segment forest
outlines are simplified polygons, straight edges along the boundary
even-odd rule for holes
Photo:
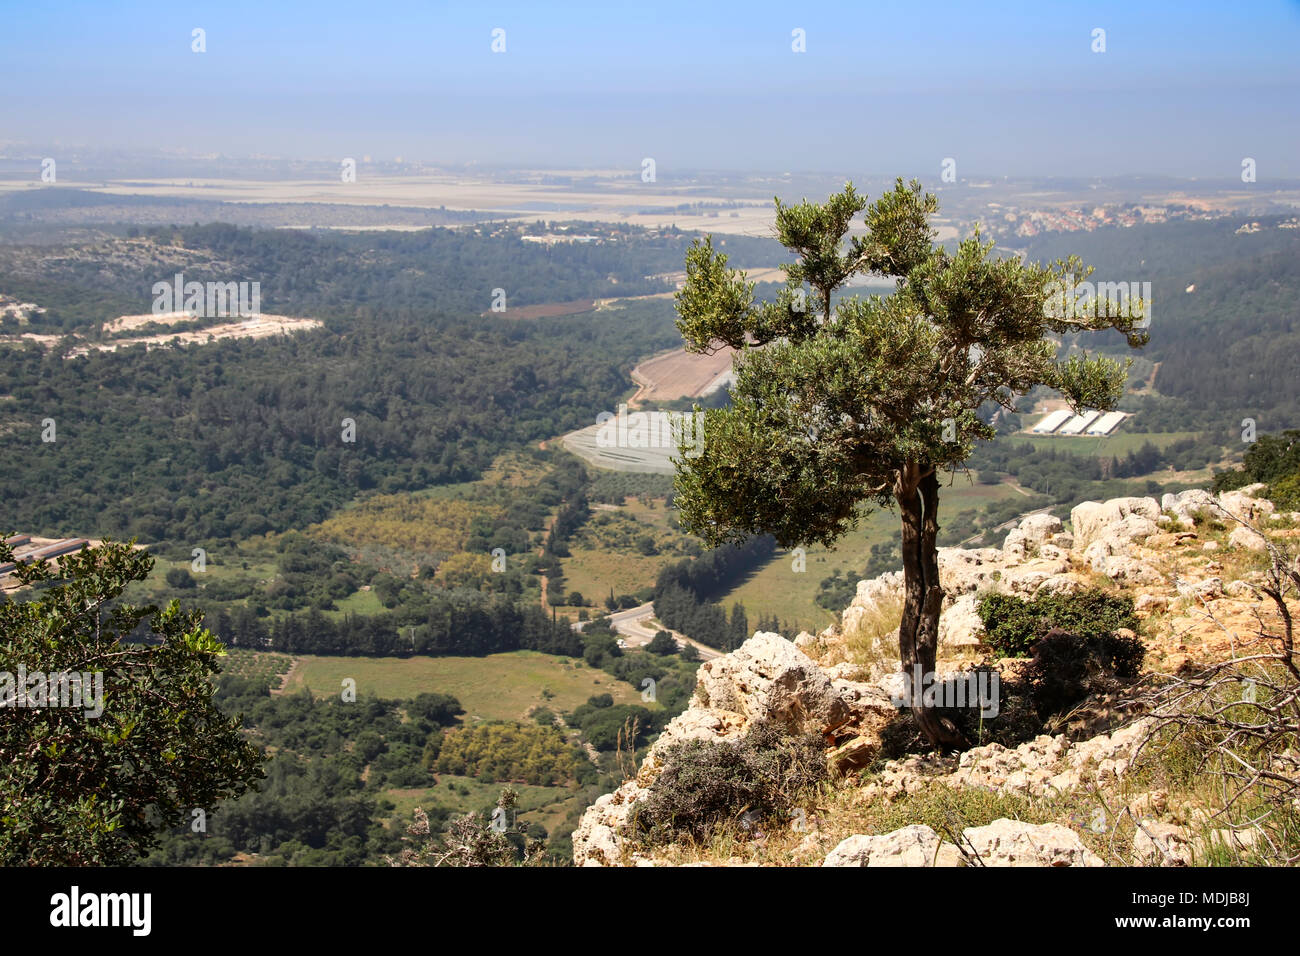
[[[1129,395],[1120,408],[1138,413],[1144,431],[1211,431],[1229,441],[1245,417],[1254,419],[1259,431],[1276,431],[1300,419],[1300,380],[1295,373],[1295,355],[1300,354],[1300,333],[1296,304],[1300,299],[1300,230],[1281,227],[1284,217],[1260,217],[1258,232],[1237,233],[1247,220],[1237,217],[1208,221],[1179,222],[1046,235],[1031,241],[1025,256],[1042,262],[1075,253],[1096,269],[1092,281],[1151,281],[1153,306],[1149,341],[1141,357],[1158,365],[1154,383],[1156,394]],[[1119,354],[1126,352],[1118,335],[1110,335],[1106,350]]]

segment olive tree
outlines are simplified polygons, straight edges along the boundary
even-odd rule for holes
[[[940,479],[966,462],[977,440],[993,439],[995,431],[980,413],[997,405],[1015,412],[1015,401],[1037,385],[1058,391],[1074,409],[1111,410],[1122,394],[1128,365],[1082,352],[1063,357],[1058,337],[1113,328],[1134,348],[1146,344],[1145,302],[1131,301],[1122,309],[1070,303],[1067,291],[1088,274],[1076,257],[1044,265],[990,256],[993,245],[976,234],[949,249],[937,244],[929,220],[938,208],[934,197],[899,179],[894,188],[870,204],[849,185],[823,203],[776,204],[776,236],[798,259],[783,267],[788,279],[775,301],[755,302],[754,286],[713,248],[711,237],[693,243],[686,256],[686,281],[677,294],[678,327],[692,352],[712,352],[725,345],[737,350],[731,405],[703,413],[703,443],[677,459],[675,489],[683,527],[713,545],[770,532],[784,548],[816,542],[829,546],[851,529],[871,506],[896,507],[901,518],[904,601],[899,637],[904,674],[933,674],[942,601],[937,546]],[[924,734],[937,746],[959,746],[963,738],[952,722],[914,699],[913,712]],[[856,276],[893,277],[896,290],[886,296],[845,296],[841,291]],[[850,235],[853,218],[865,211],[863,232]]]
[[[243,738],[240,718],[226,716],[214,705],[212,680],[225,649],[202,625],[199,611],[183,611],[175,601],[164,608],[135,606],[119,601],[128,584],[146,579],[154,558],[127,544],[107,542],[58,559],[57,570],[41,562],[16,565],[16,580],[34,590],[0,605],[0,865],[120,865],[134,861],[156,845],[161,830],[190,822],[194,809],[210,814],[218,802],[242,794],[262,778],[262,752]],[[13,552],[0,534],[0,564],[13,561]],[[132,635],[148,620],[146,641]]]

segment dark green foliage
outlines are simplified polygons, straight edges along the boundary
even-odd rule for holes
[[[247,791],[262,775],[262,755],[240,737],[239,724],[216,707],[211,681],[223,647],[202,625],[202,615],[173,603],[163,610],[117,603],[126,585],[147,578],[154,561],[146,552],[122,544],[109,543],[58,559],[58,571],[39,563],[18,566],[20,582],[40,586],[32,600],[0,603],[0,666],[12,673],[24,668],[28,679],[60,672],[86,674],[81,687],[93,698],[81,707],[19,705],[15,683],[3,690],[15,698],[0,713],[0,865],[119,865],[132,862],[155,846],[162,830],[180,823],[194,807],[212,808]],[[150,643],[130,643],[126,637],[142,627]],[[0,564],[13,558],[0,532]]]
[[[362,696],[355,701],[314,697],[308,693],[271,697],[266,679],[254,681],[223,675],[215,697],[226,713],[241,715],[249,739],[273,752],[266,780],[258,790],[208,812],[205,832],[195,832],[183,825],[168,835],[150,864],[226,863],[237,853],[257,854],[259,862],[274,865],[359,865],[375,862],[396,844],[397,835],[378,824],[384,806],[379,792],[390,787],[432,787],[435,782],[429,771],[438,759],[445,727],[453,726],[462,709],[453,696],[427,692],[402,702]],[[431,813],[440,824],[448,811],[437,810]]]
[[[997,593],[985,595],[979,602],[978,611],[986,633],[985,643],[996,653],[1008,657],[1027,657],[1036,643],[1054,629],[1066,630],[1082,637],[1112,634],[1118,628],[1137,630],[1139,623],[1134,612],[1132,598],[1128,596],[1113,596],[1099,589],[1091,589],[1075,594],[1041,594],[1028,601],[1016,596]]]
[[[1284,510],[1300,510],[1300,430],[1292,429],[1277,435],[1260,435],[1247,451],[1241,468],[1216,473],[1213,487],[1215,492],[1237,489],[1256,482],[1268,484],[1268,495],[1278,507]]]
[[[695,558],[690,558],[675,562],[663,568],[657,577],[654,600],[658,601],[660,594],[669,587],[675,586],[690,592],[696,599],[703,601],[715,598],[736,586],[745,576],[771,557],[775,550],[775,541],[770,535],[757,535],[739,544],[717,547]]]
[[[650,653],[661,655],[667,655],[677,653],[678,647],[675,639],[667,630],[659,630],[645,648]]]
[[[758,725],[739,741],[690,741],[670,747],[664,755],[664,768],[656,779],[647,798],[635,806],[634,827],[643,839],[654,844],[682,839],[707,840],[716,829],[726,824],[782,820],[828,777],[823,745],[819,735],[790,736],[776,726]]]
[[[526,649],[578,657],[583,651],[583,638],[562,621],[555,621],[539,607],[480,592],[458,590],[423,595],[391,613],[369,616],[349,615],[334,621],[315,609],[262,621],[254,611],[238,607],[216,614],[212,630],[230,646],[325,655],[402,656],[413,654],[432,656],[478,656],[504,651]]]
[[[505,448],[536,447],[538,441],[591,424],[599,410],[613,408],[626,391],[625,368],[643,356],[675,345],[670,304],[657,299],[630,303],[620,310],[527,321],[481,314],[504,274],[524,283],[520,267],[499,265],[492,281],[476,275],[483,262],[470,249],[508,251],[547,271],[548,280],[509,288],[510,301],[554,291],[568,297],[609,295],[610,256],[637,270],[620,292],[643,282],[645,263],[621,243],[548,251],[525,244],[451,232],[415,239],[369,236],[338,241],[285,232],[206,227],[175,234],[196,259],[220,262],[220,277],[185,268],[187,279],[229,278],[230,270],[261,282],[264,309],[328,319],[328,329],[298,335],[170,349],[130,348],[66,361],[38,346],[5,349],[10,438],[0,466],[11,523],[29,533],[138,535],[142,540],[202,544],[307,526],[326,517],[364,490],[395,492],[475,479]],[[155,268],[124,276],[97,266],[84,275],[56,275],[27,287],[33,302],[51,301],[46,292],[87,282],[101,296],[106,282],[142,296],[159,277]],[[148,297],[131,307],[104,305],[96,321],[150,308]],[[40,441],[40,422],[50,416],[59,423],[56,446]],[[559,263],[575,256],[588,264],[577,272],[555,271]],[[356,421],[355,443],[341,440],[345,417]],[[29,253],[0,247],[0,274],[5,256]],[[447,270],[456,280],[427,285]],[[582,283],[575,295],[555,286]],[[438,259],[414,261],[436,248]],[[668,242],[680,256],[686,241]],[[400,259],[401,280],[388,271]]]
[[[697,557],[685,559],[666,566],[658,574],[653,597],[657,616],[668,627],[710,646],[731,651],[750,636],[744,608],[733,604],[730,621],[723,607],[709,599],[732,588],[774,553],[776,544],[770,536],[762,535],[753,537],[737,545],[720,546]]]
[[[1027,674],[1031,698],[1040,719],[1044,720],[1067,711],[1090,695],[1111,693],[1138,677],[1145,652],[1144,644],[1137,637],[1121,637],[1111,633],[1073,634],[1065,630],[1053,629],[1034,644],[1032,660]]]
[[[630,721],[635,721],[637,729],[635,743],[638,747],[646,742],[649,735],[662,728],[653,712],[644,707],[632,705],[605,705],[596,704],[594,699],[590,702],[575,709],[567,718],[568,725],[578,727],[587,741],[599,751],[614,751],[619,744],[619,734]],[[628,747],[625,740],[623,746]]]
[[[168,586],[180,590],[185,590],[194,589],[196,585],[194,579],[188,571],[182,568],[172,568],[167,571],[165,575],[165,580]]]
[[[1038,260],[1075,253],[1097,268],[1095,280],[1150,280],[1157,303],[1144,358],[1160,366],[1154,382],[1158,394],[1126,397],[1121,407],[1137,412],[1142,429],[1156,431],[1215,429],[1234,432],[1230,442],[1240,450],[1240,421],[1249,416],[1267,431],[1300,421],[1300,377],[1295,374],[1294,356],[1300,353],[1300,328],[1296,321],[1295,303],[1300,299],[1300,236],[1297,231],[1276,228],[1285,216],[1255,217],[1263,228],[1250,236],[1236,235],[1244,220],[1235,216],[1204,222],[1188,221],[1046,235],[1030,241],[1026,256]],[[1107,351],[1123,351],[1120,337],[1110,332],[1101,337]],[[1182,291],[1194,283],[1195,293]]]

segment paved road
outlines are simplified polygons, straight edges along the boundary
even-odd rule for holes
[[[630,646],[643,646],[653,638],[658,629],[648,623],[654,616],[654,607],[652,601],[636,607],[615,612],[609,615],[613,629],[625,639]],[[680,642],[692,644],[697,650],[702,660],[709,660],[723,655],[720,651],[688,638],[673,630],[672,635]],[[573,626],[575,630],[582,631],[584,622],[576,622]]]

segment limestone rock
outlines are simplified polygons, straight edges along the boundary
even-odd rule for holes
[[[972,592],[994,590],[1005,566],[1003,551],[995,548],[966,549],[954,548],[938,548],[938,559],[941,584],[949,596],[955,597]]]
[[[1077,549],[1085,549],[1094,541],[1107,537],[1128,542],[1142,539],[1159,531],[1156,521],[1160,514],[1160,507],[1153,498],[1130,497],[1113,499],[1103,502],[1086,501],[1076,506],[1071,510],[1071,523]]]
[[[1108,576],[1114,581],[1132,584],[1155,584],[1161,582],[1162,577],[1155,569],[1131,556],[1130,545],[1108,535],[1092,542],[1084,552],[1084,559],[1093,571]]]
[[[841,775],[850,771],[868,766],[876,757],[880,749],[880,741],[878,737],[870,736],[855,737],[831,752],[827,759],[828,767],[832,774]]]
[[[1135,612],[1143,615],[1155,613],[1167,609],[1170,602],[1168,596],[1147,593],[1139,596],[1135,602]]]
[[[1167,493],[1162,497],[1161,504],[1162,510],[1170,513],[1176,517],[1181,527],[1190,529],[1194,527],[1196,513],[1215,514],[1218,506],[1214,496],[1209,492],[1202,489],[1191,489],[1175,494]]]
[[[874,579],[859,581],[854,599],[841,615],[841,632],[849,635],[859,629],[863,619],[875,615],[884,604],[901,599],[903,584],[903,575],[900,570],[883,574]]]
[[[973,593],[962,594],[948,609],[942,612],[939,623],[938,636],[940,648],[971,646],[979,646],[983,633],[983,626],[977,611],[979,597]]]
[[[1189,866],[1193,864],[1194,850],[1191,835],[1185,828],[1172,824],[1143,819],[1137,828],[1133,840],[1133,864],[1140,866]]]
[[[792,733],[827,730],[842,725],[850,716],[847,706],[835,691],[828,676],[809,658],[791,643],[775,633],[759,632],[730,654],[706,662],[699,668],[696,695],[702,707],[743,715],[750,722],[761,720],[776,721]]]
[[[1218,498],[1218,506],[1234,517],[1247,521],[1260,518],[1276,511],[1273,502],[1259,496],[1267,489],[1263,483],[1255,483],[1240,489],[1221,493]]]
[[[962,866],[964,861],[959,851],[951,844],[943,842],[932,829],[925,825],[915,824],[884,835],[854,835],[844,840],[829,853],[823,862],[822,867],[907,867]]]
[[[1033,866],[1080,866],[1095,867],[1104,866],[1103,861],[1085,847],[1077,833],[1065,826],[1053,823],[1035,825],[1003,818],[983,827],[966,828],[963,833],[969,849],[978,855],[985,866],[1002,867]]]
[[[1264,536],[1250,528],[1243,526],[1238,526],[1229,534],[1228,546],[1234,548],[1241,548],[1259,552],[1268,551]]]
[[[1034,514],[1025,517],[1018,526],[1008,533],[1002,548],[1003,555],[1009,560],[1022,560],[1049,540],[1054,535],[1062,531],[1061,520],[1049,514]]]

